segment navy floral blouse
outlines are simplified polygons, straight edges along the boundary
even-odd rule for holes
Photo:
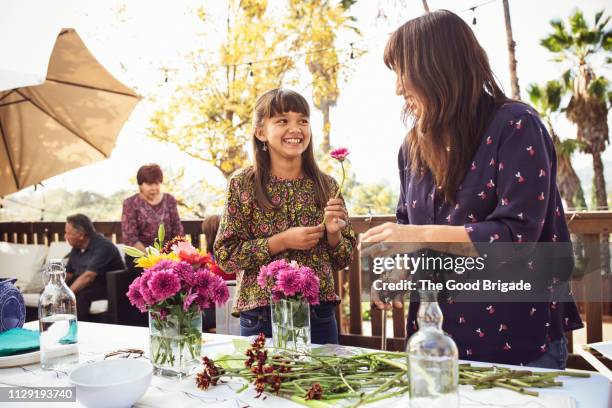
[[[550,136],[535,111],[527,105],[509,101],[497,111],[483,136],[469,170],[457,192],[455,205],[447,202],[437,194],[432,175],[429,171],[419,175],[412,174],[406,145],[402,146],[398,160],[401,184],[401,192],[397,210],[398,223],[421,225],[463,225],[474,243],[509,242],[569,242],[570,238],[556,181],[556,156]],[[456,340],[461,359],[513,364],[528,364],[545,352],[550,341],[562,338],[563,332],[583,327],[574,302],[555,302],[551,295],[550,303],[455,303],[450,299],[441,303],[444,319],[443,329]],[[407,325],[409,336],[417,329],[416,318],[419,303],[411,301]]]

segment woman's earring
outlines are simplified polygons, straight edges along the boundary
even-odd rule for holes
[[[262,144],[263,144],[262,149],[263,151],[267,151],[268,149],[267,150],[267,145],[265,141],[263,141]]]

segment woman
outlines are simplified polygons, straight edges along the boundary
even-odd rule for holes
[[[531,107],[507,98],[496,82],[486,55],[468,25],[459,17],[449,11],[439,10],[409,21],[391,35],[384,53],[385,64],[397,74],[396,93],[405,99],[404,117],[414,120],[399,153],[401,191],[397,211],[398,224],[388,223],[367,231],[363,237],[363,242],[466,243],[476,252],[480,243],[499,242],[569,242],[570,238],[556,181],[556,155],[546,128]],[[499,303],[495,304],[443,302],[444,330],[452,335],[460,350],[460,358],[493,362],[564,368],[567,354],[564,332],[582,327],[575,303]],[[415,330],[418,304],[412,302],[410,306],[407,328],[410,336]]]
[[[176,201],[172,195],[161,192],[161,185],[163,181],[163,172],[157,164],[149,164],[140,167],[137,173],[138,193],[124,200],[122,216],[122,239],[124,244],[137,248],[144,251],[147,246],[151,246],[157,237],[160,224],[164,224],[166,240],[185,234],[178,212]],[[126,255],[126,265],[130,270],[135,271],[133,259]]]
[[[240,315],[241,336],[250,336],[263,332],[268,338],[272,336],[270,316],[270,294],[257,285],[257,275],[261,267],[277,259],[293,260],[314,270],[320,282],[319,304],[311,308],[310,322],[312,342],[320,344],[338,343],[338,329],[333,310],[340,300],[334,289],[333,271],[345,268],[350,262],[356,239],[348,220],[342,197],[334,198],[339,187],[333,178],[320,171],[315,160],[310,124],[310,108],[304,97],[292,90],[275,89],[265,93],[256,101],[253,116],[253,134],[254,164],[236,173],[229,181],[225,208],[215,246],[215,259],[226,273],[237,273],[237,296],[233,312]]]

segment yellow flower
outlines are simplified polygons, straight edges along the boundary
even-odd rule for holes
[[[136,266],[145,269],[152,267],[160,261],[165,259],[172,260],[178,260],[178,256],[173,253],[168,254],[161,254],[157,255],[153,254],[143,257],[136,259]]]

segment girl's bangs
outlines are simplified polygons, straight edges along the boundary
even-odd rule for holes
[[[310,110],[307,101],[300,95],[295,92],[286,90],[279,90],[279,91],[270,102],[269,111],[266,113],[269,113],[268,117],[271,117],[282,114],[286,112],[293,112],[301,114],[308,117],[310,116]]]

